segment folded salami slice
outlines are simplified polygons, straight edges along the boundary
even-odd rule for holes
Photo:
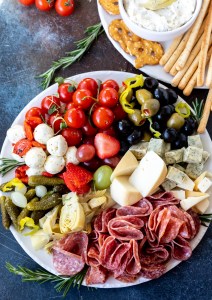
[[[179,236],[172,242],[171,250],[172,248],[172,257],[177,260],[181,260],[183,261],[189,259],[192,254],[192,250],[190,245],[188,241],[187,241],[183,238]]]
[[[116,209],[110,208],[109,209],[102,211],[96,218],[94,222],[94,228],[99,234],[99,232],[103,233],[107,233],[108,232],[108,228],[107,226],[109,221],[114,218],[116,213]]]
[[[176,205],[178,205],[180,202],[180,200],[176,198],[175,197],[171,192],[161,192],[156,194],[155,194],[151,196],[146,197],[146,199],[152,203],[154,209],[155,208],[159,206]]]
[[[100,249],[98,242],[94,243],[93,243],[88,246],[87,256],[86,263],[87,264],[93,267],[99,266],[100,265],[99,256],[99,252],[100,254],[99,247]]]
[[[130,243],[131,247],[129,253],[130,253],[129,257],[130,257],[125,270],[126,270],[127,273],[131,275],[135,275],[138,274],[141,269],[141,267],[139,255],[138,249],[139,249],[137,241],[133,240],[131,240]]]
[[[123,274],[118,277],[116,277],[116,279],[122,282],[127,283],[131,283],[135,281],[140,275],[139,274],[137,275],[132,275],[125,272]]]
[[[164,274],[166,270],[166,266],[163,264],[159,264],[153,265],[155,264],[149,265],[142,264],[141,267],[140,276],[150,279],[154,279],[158,278]]]
[[[102,266],[98,266],[96,267],[93,266],[89,267],[88,271],[87,271],[85,279],[86,279],[86,284],[88,285],[97,284],[101,284],[105,283],[106,280],[108,275],[108,271],[103,267]]]
[[[125,216],[132,215],[138,217],[142,217],[150,215],[150,214],[153,210],[152,204],[146,199],[142,199],[133,206],[127,206],[121,207],[117,209],[116,214],[118,216]]]

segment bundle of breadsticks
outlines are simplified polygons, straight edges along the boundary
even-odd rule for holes
[[[171,84],[179,89],[183,90],[183,94],[187,96],[190,95],[195,86],[200,87],[205,84],[208,88],[212,88],[212,37],[211,33],[212,29],[212,0],[203,0],[201,9],[197,18],[193,25],[185,34],[174,39],[174,40],[163,56],[160,61],[160,65],[164,66],[164,70],[170,73],[173,77]]]

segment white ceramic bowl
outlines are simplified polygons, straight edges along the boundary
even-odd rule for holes
[[[196,7],[194,12],[191,18],[185,24],[180,27],[173,30],[169,31],[162,32],[149,30],[142,27],[133,22],[129,17],[124,7],[124,0],[119,0],[119,7],[121,16],[128,28],[134,33],[142,38],[153,41],[157,41],[159,42],[171,40],[178,36],[179,36],[186,32],[192,25],[196,19],[199,13],[200,9],[202,5],[202,0],[196,0]]]

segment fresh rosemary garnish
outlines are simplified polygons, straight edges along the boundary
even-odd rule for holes
[[[201,220],[201,224],[207,227],[209,227],[205,224],[208,223],[210,223],[212,220],[212,214],[201,214],[203,215],[199,215],[199,219]]]
[[[86,37],[76,42],[75,41],[76,47],[76,49],[70,52],[67,52],[67,56],[61,58],[57,61],[53,61],[51,68],[42,74],[36,77],[38,78],[42,78],[42,82],[41,84],[43,88],[44,89],[48,87],[52,80],[54,75],[55,71],[60,68],[65,68],[69,66],[75,62],[81,59],[85,52],[89,49],[91,45],[94,41],[104,30],[101,23],[99,23],[89,27],[85,30]]]
[[[66,296],[69,291],[71,287],[76,287],[76,285],[79,289],[87,272],[87,267],[85,267],[82,271],[75,275],[71,277],[64,277],[55,275],[43,269],[31,270],[25,267],[18,266],[16,267],[12,266],[8,261],[6,264],[6,268],[13,274],[21,276],[23,282],[32,281],[33,281],[37,282],[41,284],[47,282],[49,282],[56,283],[54,287],[57,292],[63,292],[63,296]]]
[[[204,100],[198,100],[196,97],[195,101],[192,102],[192,107],[194,111],[194,113],[192,113],[192,115],[196,120],[199,123],[202,117],[202,115],[204,107]]]
[[[0,158],[0,174],[3,176],[11,170],[17,167],[18,166],[24,165],[26,163],[22,162],[19,162],[13,159],[5,158]]]

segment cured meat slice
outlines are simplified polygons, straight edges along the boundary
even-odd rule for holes
[[[154,209],[155,208],[159,206],[176,205],[180,203],[180,200],[176,198],[175,197],[171,192],[162,192],[155,194],[151,196],[146,197],[146,199],[152,203]]]
[[[98,242],[100,249],[104,243],[105,239],[110,235],[108,234],[106,234],[100,233],[98,238]]]
[[[108,275],[108,272],[104,267],[100,266],[95,266],[97,267],[92,266],[90,267],[89,267],[88,271],[87,271],[85,279],[86,279],[86,284],[88,285],[97,284],[101,284],[105,283],[106,280]]]
[[[166,270],[166,266],[163,264],[159,264],[153,265],[155,264],[150,265],[146,265],[142,264],[141,267],[140,276],[150,279],[154,279],[158,278],[164,274]]]
[[[144,222],[139,218],[132,216],[125,216],[123,217],[117,217],[111,220],[108,224],[108,230],[111,236],[115,237],[119,240],[128,241],[132,239],[136,240],[140,240],[143,239],[143,233],[139,230],[144,226]]]
[[[53,248],[53,263],[56,270],[62,275],[67,275],[71,276],[76,274],[82,270],[84,266],[87,256],[88,237],[85,233],[81,232],[77,232],[65,236],[64,238],[57,242]]]
[[[181,260],[183,261],[189,259],[192,254],[192,250],[190,245],[188,241],[187,241],[183,238],[179,236],[172,242],[171,251],[172,249],[172,257],[177,260]]]
[[[135,275],[138,274],[141,268],[140,260],[138,250],[138,245],[137,241],[133,240],[131,240],[130,243],[131,247],[129,252],[130,254],[129,256],[130,258],[127,264],[126,268],[126,272],[131,275]]]
[[[125,216],[132,215],[138,217],[142,217],[150,215],[153,209],[152,205],[147,199],[143,199],[141,200],[133,206],[127,206],[121,207],[117,209],[116,214],[118,217],[121,216]]]
[[[141,264],[142,265],[161,264],[166,263],[170,257],[170,251],[167,251],[169,250],[164,247],[166,246],[161,245],[157,247],[153,247],[150,245],[146,245],[142,250],[140,254],[140,258]]]
[[[124,272],[123,274],[118,277],[116,277],[116,279],[122,282],[127,283],[131,283],[135,281],[136,281],[139,276],[139,274],[135,275],[127,274],[129,273]]]
[[[95,243],[91,244],[88,248],[87,254],[87,258],[86,263],[91,266],[94,266],[95,267],[100,265],[99,256],[100,251],[99,250],[99,245],[98,243]]]
[[[109,221],[114,218],[116,213],[116,209],[110,208],[109,209],[102,211],[96,218],[94,222],[94,228],[97,232],[106,233],[108,232],[108,228],[107,226]]]

